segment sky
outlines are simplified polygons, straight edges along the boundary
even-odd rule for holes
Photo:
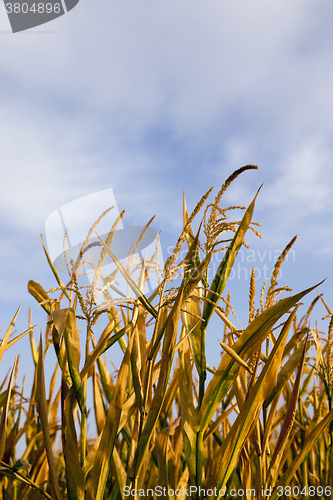
[[[271,271],[276,257],[296,233],[298,237],[290,257],[282,268],[281,285],[289,285],[295,294],[327,278],[320,290],[329,306],[333,307],[333,228],[332,221],[333,201],[333,35],[332,28],[333,6],[331,1],[215,0],[141,0],[103,1],[81,0],[73,10],[49,23],[23,32],[12,34],[4,5],[0,4],[0,167],[1,171],[0,226],[2,241],[0,248],[0,325],[5,332],[18,306],[23,303],[15,328],[18,334],[28,328],[28,312],[31,305],[36,340],[45,323],[45,315],[26,290],[30,278],[49,290],[55,283],[41,246],[40,234],[45,235],[45,222],[50,214],[74,200],[111,188],[120,210],[125,209],[124,225],[144,225],[156,214],[153,227],[161,233],[161,249],[166,259],[182,228],[182,193],[184,188],[189,212],[193,209],[203,194],[214,185],[211,201],[227,177],[236,169],[247,164],[258,164],[259,170],[245,172],[233,183],[224,196],[225,205],[249,205],[260,185],[264,184],[258,196],[253,220],[261,223],[262,241],[250,233],[247,238],[254,262],[245,251],[236,262],[235,275],[230,282],[236,313],[245,325],[248,308],[249,269],[253,264],[258,270],[258,284],[264,280],[264,265]],[[33,364],[26,338],[6,352],[1,364],[2,379],[13,364],[14,355],[21,354],[20,373],[29,372]],[[219,331],[210,338],[208,363],[217,366]],[[326,313],[319,304],[314,317],[321,319]],[[303,301],[308,306],[316,293]]]

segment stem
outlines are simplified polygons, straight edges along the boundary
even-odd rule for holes
[[[196,498],[201,499],[202,495],[200,489],[202,486],[202,476],[203,454],[203,431],[198,431],[197,435],[196,446],[196,479],[197,493]],[[206,326],[201,329],[201,368],[199,376],[199,393],[198,410],[200,410],[205,392],[206,368],[205,346]]]
[[[23,482],[28,484],[32,487],[36,489],[42,494],[49,500],[54,500],[54,498],[49,495],[44,489],[37,484],[32,481],[29,477],[25,476],[7,464],[1,461],[0,464],[11,472],[18,479]]]
[[[87,430],[86,426],[87,422],[87,417],[83,411],[81,417],[81,424],[80,447],[80,456],[81,466],[82,466],[86,457],[87,441]],[[90,353],[89,352],[90,333],[91,325],[90,327],[90,320],[87,325],[86,345],[85,348],[85,362],[86,362]],[[87,377],[84,377],[82,381],[83,390],[84,398],[86,404],[87,382]]]
[[[201,407],[205,391],[205,381],[207,376],[206,369],[205,345],[206,327],[201,330],[201,371],[199,375],[199,394],[198,409],[202,408]]]
[[[160,298],[158,312],[158,316],[156,319],[155,327],[153,333],[151,341],[151,347],[150,352],[147,359],[147,368],[145,380],[143,400],[143,408],[142,412],[140,416],[140,422],[139,429],[138,438],[140,438],[146,418],[148,401],[148,397],[151,390],[152,384],[152,375],[154,363],[158,350],[159,343],[156,343],[157,330],[160,325],[159,315],[161,314],[161,310],[163,295],[165,287],[163,283],[160,292]],[[163,334],[165,325],[164,326],[161,332],[162,334],[158,341],[160,342]]]
[[[200,488],[202,488],[202,476],[203,454],[203,431],[199,431],[197,434],[196,449],[196,480],[197,492],[196,496],[197,500],[202,498],[202,493],[200,492]]]

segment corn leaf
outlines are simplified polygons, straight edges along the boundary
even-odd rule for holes
[[[28,292],[36,299],[38,303],[42,303],[41,305],[46,312],[50,315],[50,300],[47,294],[40,284],[37,283],[31,280],[28,283]]]
[[[242,358],[238,356],[236,352],[231,347],[224,343],[220,341],[220,344],[227,354],[231,357],[243,367],[247,371],[252,375],[253,373],[249,367],[243,360]]]
[[[95,456],[94,464],[91,472],[92,490],[89,494],[94,496],[90,500],[102,500],[104,493],[107,479],[109,471],[112,454],[117,436],[122,407],[125,401],[126,393],[125,391],[130,363],[130,359],[133,342],[133,334],[132,336],[120,368],[114,390],[114,395],[109,407],[103,431],[101,437],[99,446]]]
[[[198,426],[198,415],[193,403],[192,378],[192,366],[190,356],[189,346],[187,342],[184,342],[179,349],[180,366],[179,369],[179,389],[180,399],[181,421],[185,455],[189,469],[195,478],[196,473],[196,433]]]
[[[246,233],[251,221],[257,196],[261,188],[260,186],[253,200],[246,211],[235,235],[220,264],[212,282],[207,298],[210,300],[204,303],[203,316],[204,323],[202,328],[205,329],[208,323],[218,301],[226,285],[227,281],[235,260],[240,249],[243,244]]]
[[[58,283],[67,299],[70,301],[70,298],[64,285],[61,280],[57,271],[52,263],[52,262],[45,247],[43,239],[41,234],[41,236],[42,244],[45,255],[53,273]]]
[[[227,482],[238,461],[241,450],[245,442],[258,418],[262,404],[274,384],[281,365],[283,351],[287,336],[293,317],[293,312],[289,317],[277,340],[265,366],[252,389],[251,389],[245,402],[231,429],[223,443],[220,452],[220,471],[216,482],[218,491],[225,488]],[[217,500],[222,496],[218,493],[214,498]]]
[[[131,478],[135,480],[139,475],[147,449],[151,440],[152,434],[154,430],[161,410],[167,387],[173,359],[177,335],[180,311],[183,298],[183,290],[181,286],[172,309],[168,317],[165,330],[165,334],[162,351],[160,374],[155,392],[145,425],[139,440],[133,463],[133,469],[131,472]]]
[[[17,310],[11,322],[11,323],[6,332],[0,346],[0,362],[1,362],[3,355],[7,347],[8,340],[10,336],[16,320],[21,307],[21,305]]]
[[[68,392],[67,386],[63,376],[62,383],[62,435],[63,449],[66,467],[66,476],[68,500],[85,500],[85,481],[79,458],[76,434],[74,420],[72,410],[72,400]]]
[[[65,342],[68,364],[71,378],[78,403],[81,410],[87,416],[87,408],[86,410],[84,391],[79,372],[80,354],[80,340],[77,328],[76,319],[74,310],[69,308],[70,309],[63,309],[53,312],[52,317],[54,324],[61,336],[63,334]]]
[[[333,408],[312,430],[305,440],[298,454],[291,464],[287,469],[282,475],[279,480],[276,484],[271,496],[271,500],[276,500],[280,497],[278,488],[282,486],[284,488],[288,485],[291,480],[294,476],[297,470],[306,458],[310,450],[314,445],[316,441],[323,433],[325,429],[329,425],[333,418]]]
[[[2,413],[0,423],[0,460],[2,460],[5,449],[6,430],[7,420],[8,413],[11,396],[12,387],[14,375],[17,363],[17,356],[15,359],[13,368],[10,377],[7,389],[6,399],[4,407]]]
[[[49,464],[51,480],[56,496],[57,500],[62,500],[62,496],[60,491],[56,473],[49,428],[47,413],[47,409],[45,389],[44,370],[43,363],[42,337],[40,337],[39,351],[39,355],[37,369],[37,399],[39,415],[42,428],[43,436],[46,452],[48,464]]]
[[[305,356],[307,348],[307,342],[305,342],[303,349],[299,349],[302,353],[296,378],[293,388],[287,411],[281,430],[279,437],[276,444],[272,458],[270,462],[268,472],[267,474],[270,475],[270,485],[275,483],[275,479],[279,471],[279,467],[282,456],[283,453],[288,444],[288,440],[295,418],[296,409],[300,386],[301,382],[301,378],[305,360]]]
[[[295,351],[281,369],[278,375],[277,381],[275,386],[271,393],[264,403],[264,406],[267,408],[276,396],[282,389],[286,383],[290,378],[292,374],[300,365],[301,360],[303,356],[303,350],[300,348]]]
[[[316,285],[308,289],[293,296],[281,300],[276,304],[265,310],[258,316],[253,321],[244,331],[240,338],[233,344],[233,349],[244,361],[254,354],[263,341],[269,334],[270,330],[283,314],[287,313],[302,297],[310,292],[319,285]],[[205,431],[219,404],[225,396],[230,388],[238,372],[240,365],[226,354],[222,359],[216,372],[209,384],[205,393],[199,415],[200,429]]]
[[[195,289],[191,296],[186,300],[183,306],[183,310],[181,314],[182,321],[186,328],[187,333],[189,333],[189,339],[191,347],[193,354],[195,364],[199,374],[201,373],[201,320],[201,310],[199,298],[201,295],[199,290]]]

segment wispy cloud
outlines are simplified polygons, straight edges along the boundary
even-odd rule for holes
[[[20,34],[2,36],[0,87],[1,92],[0,157],[2,178],[1,223],[8,230],[8,249],[11,236],[21,231],[37,238],[47,216],[62,204],[101,189],[112,187],[120,209],[125,208],[130,219],[136,223],[144,223],[155,213],[157,227],[177,236],[181,225],[181,192],[184,187],[190,210],[213,183],[218,189],[227,176],[235,169],[246,163],[257,163],[260,169],[259,173],[247,173],[226,193],[226,203],[249,202],[259,184],[265,182],[256,210],[256,219],[262,221],[264,231],[273,240],[282,239],[286,242],[297,232],[308,231],[319,239],[321,249],[333,240],[328,228],[332,206],[332,142],[333,114],[331,92],[333,78],[331,60],[333,40],[330,23],[332,7],[328,0],[315,4],[309,0],[270,2],[264,0],[216,2],[185,0],[154,3],[147,0],[97,4],[88,0],[51,24],[56,33],[31,37]]]

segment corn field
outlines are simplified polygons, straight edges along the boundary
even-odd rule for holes
[[[208,201],[212,188],[205,194],[190,215],[183,202],[183,228],[172,253],[161,270],[154,255],[150,261],[134,262],[129,256],[128,265],[123,266],[109,248],[123,213],[116,220],[105,241],[100,238],[100,258],[91,287],[80,285],[90,237],[98,229],[97,222],[91,229],[76,261],[67,262],[68,282],[63,283],[44,248],[55,279],[55,288],[48,291],[31,279],[28,290],[45,312],[45,333],[37,338],[30,318],[27,331],[10,338],[19,310],[0,342],[0,362],[7,349],[26,335],[30,336],[31,353],[35,367],[34,380],[27,399],[17,384],[19,365],[17,358],[10,375],[0,382],[0,500],[118,500],[146,498],[186,499],[285,499],[330,498],[333,485],[332,423],[333,367],[332,342],[333,316],[323,297],[316,292],[319,282],[291,296],[289,287],[280,287],[277,278],[281,267],[296,238],[288,244],[276,263],[269,283],[263,285],[257,301],[254,268],[249,285],[248,324],[242,331],[233,323],[231,297],[226,288],[229,275],[248,231],[259,234],[252,219],[258,191],[249,206],[222,207],[224,193],[241,173],[258,167],[247,165],[234,172],[226,181],[212,202]],[[103,290],[97,288],[106,255],[110,256],[134,295],[121,301],[111,298],[116,276],[103,277]],[[217,329],[221,332],[221,360],[216,370],[206,363],[206,336]],[[327,312],[328,331],[321,332],[310,322],[316,302],[322,302]],[[55,351],[57,362],[48,388],[44,376],[49,348]],[[159,285],[151,296],[145,296],[145,286],[151,272],[160,273]],[[122,357],[115,373],[109,370],[115,345],[120,346]],[[224,255],[213,278],[209,280],[211,261],[218,251]],[[96,439],[89,438],[87,428],[92,420],[97,430]],[[229,217],[236,209],[244,211],[241,221],[232,221]],[[88,409],[86,392],[91,385],[94,403]],[[305,313],[299,315],[303,298],[310,303]],[[17,442],[24,442],[24,451],[17,457]],[[105,297],[102,307],[96,300],[96,291]],[[102,320],[108,325],[98,332]],[[78,319],[85,329],[79,332]],[[183,247],[187,256],[181,260]]]

